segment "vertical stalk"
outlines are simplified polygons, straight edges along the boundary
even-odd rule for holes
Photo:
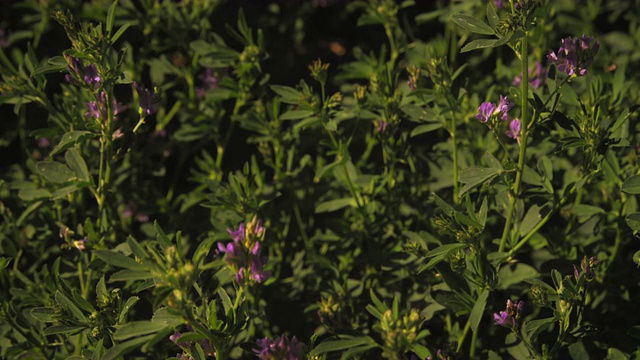
[[[454,205],[460,205],[459,190],[459,178],[458,159],[457,150],[456,127],[455,114],[452,109],[451,114],[451,138],[453,150],[452,149],[453,163],[453,176],[454,188],[453,199]]]
[[[529,89],[528,68],[528,32],[526,31],[522,39],[520,52],[521,56],[522,73],[521,90],[521,135],[519,143],[520,147],[517,168],[516,178],[511,196],[511,200],[502,236],[499,247],[499,252],[503,251],[512,225],[515,206],[521,189],[522,176],[525,164],[526,147],[528,131],[528,93]]]

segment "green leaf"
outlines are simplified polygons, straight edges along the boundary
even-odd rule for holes
[[[349,198],[335,199],[318,204],[315,209],[316,214],[336,211],[344,208],[350,206],[355,206],[356,204],[354,199],[351,197]]]
[[[98,135],[87,131],[72,131],[63,135],[60,141],[56,147],[51,151],[50,156],[54,156],[81,141],[91,138],[95,137]]]
[[[69,325],[71,326],[63,325],[52,325],[44,330],[44,335],[66,334],[67,333],[77,333],[85,329],[86,327],[87,326],[75,325]]]
[[[66,70],[68,65],[65,59],[61,56],[54,56],[48,60],[46,64],[38,67],[30,74],[33,76],[55,72],[60,72]]]
[[[79,187],[77,183],[71,185],[60,188],[54,191],[51,195],[50,199],[53,200],[57,200],[63,198],[72,193],[83,187],[80,186]]]
[[[539,334],[548,329],[548,327],[557,320],[553,317],[549,317],[551,318],[539,319],[530,321],[523,323],[523,331],[526,337],[530,340],[534,342],[537,338]]]
[[[148,259],[150,257],[149,256],[142,246],[131,236],[127,236],[126,242],[133,254],[134,255],[138,258],[142,260]]]
[[[452,21],[464,29],[469,31],[473,33],[488,35],[494,35],[495,31],[488,25],[482,21],[474,17],[468,15],[462,14],[456,13],[458,14],[452,14],[450,18]]]
[[[339,359],[343,360],[357,358],[357,359],[362,358],[357,356],[358,355],[363,353],[371,349],[377,348],[378,344],[375,343],[363,346],[359,346],[349,349],[342,353],[341,358]]]
[[[577,217],[579,222],[583,222],[596,215],[605,213],[604,209],[596,206],[581,204],[577,204],[579,205],[574,206],[572,210],[574,215]]]
[[[282,102],[290,104],[300,104],[303,100],[302,94],[295,89],[291,87],[278,85],[270,85],[270,87],[276,94],[280,96]]]
[[[139,297],[135,296],[133,296],[128,298],[125,304],[122,308],[118,318],[118,323],[123,323],[125,320],[125,318],[128,313],[135,304],[139,301]]]
[[[30,312],[31,316],[32,316],[40,321],[45,322],[56,322],[57,320],[56,316],[55,315],[55,311],[53,308],[45,307],[40,307],[36,308],[32,308]]]
[[[0,257],[0,273],[2,273],[5,268],[7,268],[10,263],[12,259],[13,258],[7,257]]]
[[[507,290],[510,286],[519,284],[524,281],[528,279],[532,279],[537,278],[539,274],[536,269],[529,265],[521,263],[517,263],[515,264],[511,264],[503,265],[500,269],[498,273],[498,289]]]
[[[175,315],[169,312],[169,308],[164,307],[157,309],[154,314],[151,321],[155,323],[161,324],[168,327],[175,327],[180,325],[184,323],[184,321],[181,316]]]
[[[119,341],[126,340],[131,338],[149,334],[155,333],[165,328],[167,326],[162,323],[150,321],[133,321],[121,326],[117,326],[117,330],[113,335],[113,339]]]
[[[500,19],[496,12],[494,5],[490,1],[487,5],[486,10],[486,15],[490,25],[493,29],[497,27],[500,20]]]
[[[546,205],[542,207],[537,206],[539,205],[533,204],[528,210],[519,226],[519,232],[521,236],[525,236],[531,232],[535,227],[549,211],[549,209]]]
[[[461,48],[460,52],[463,53],[471,51],[476,50],[487,48],[491,48],[496,47],[503,44],[500,39],[477,39],[468,43]]]
[[[627,224],[634,232],[636,231],[640,231],[640,213],[636,212],[636,213],[629,214],[625,219],[625,220]]]
[[[433,123],[429,124],[426,124],[420,125],[413,129],[410,135],[412,137],[413,137],[430,132],[434,131],[443,127],[444,126],[440,123]]]
[[[305,118],[307,118],[314,115],[314,111],[308,110],[291,110],[282,114],[280,117],[281,120],[297,120]]]
[[[141,280],[145,280],[153,278],[153,275],[149,271],[127,270],[122,270],[117,272],[116,272],[109,278],[109,282],[124,281]]]
[[[65,160],[70,169],[74,171],[78,179],[86,182],[90,182],[91,178],[86,163],[77,147],[71,147],[65,154]]]
[[[85,316],[75,303],[71,301],[68,297],[58,290],[57,290],[55,294],[55,299],[58,304],[63,308],[67,310],[79,321],[86,323],[87,319]]]
[[[633,175],[625,180],[622,186],[621,190],[626,193],[629,194],[636,195],[640,194],[640,175]]]
[[[205,355],[201,345],[197,342],[193,343],[192,342],[191,349],[192,349],[191,354],[193,356],[194,360],[206,360],[206,355]]]
[[[465,247],[466,245],[462,243],[455,243],[453,244],[448,244],[442,245],[430,251],[429,250],[425,256],[426,257],[433,257],[441,255],[445,255],[449,253],[450,251],[455,250],[462,247]]]
[[[113,27],[115,21],[116,9],[118,1],[119,0],[115,0],[111,5],[108,10],[106,22],[106,25],[107,37],[111,37],[111,35]]]
[[[441,198],[434,192],[431,193],[437,206],[442,210],[449,216],[453,216],[456,211],[455,210],[451,205]]]
[[[640,266],[640,250],[636,252],[635,252],[633,256],[633,260],[639,268]]]
[[[36,167],[39,173],[48,181],[52,183],[61,184],[76,179],[75,173],[68,167],[64,164],[54,161],[41,161],[36,164]]]
[[[325,341],[320,344],[313,349],[314,353],[322,354],[324,353],[348,349],[360,346],[375,345],[375,341],[371,337],[367,336],[362,336],[360,337],[356,337],[334,341]]]
[[[224,312],[227,317],[232,317],[233,309],[233,304],[229,296],[226,291],[222,287],[218,288],[217,293],[223,305]]]
[[[487,301],[490,291],[486,288],[479,296],[474,305],[472,310],[470,314],[470,323],[472,331],[476,332],[477,330],[486,306]]]
[[[125,23],[124,25],[120,27],[116,33],[111,37],[111,43],[113,43],[117,41],[125,32],[131,25],[131,23]]]
[[[154,228],[156,231],[156,235],[157,233],[156,239],[163,249],[165,249],[170,246],[172,245],[172,243],[168,236],[166,234],[159,225],[157,221],[158,220],[154,221]]]
[[[471,167],[462,170],[459,175],[460,175],[460,183],[466,184],[460,189],[459,196],[463,195],[468,191],[478,186],[487,181],[488,181],[501,174],[505,170],[498,168],[489,168],[475,167]]]
[[[141,345],[154,338],[154,335],[148,335],[142,337],[127,341],[116,345],[107,350],[101,360],[114,360],[118,358],[124,354],[132,350],[139,348]]]
[[[123,255],[117,252],[108,250],[94,250],[93,253],[106,263],[114,266],[119,267],[125,268],[131,270],[148,270],[145,266],[137,262],[133,259]]]
[[[29,202],[35,200],[48,199],[51,197],[51,193],[45,189],[26,188],[24,189],[20,189],[18,193],[18,197],[25,202]]]

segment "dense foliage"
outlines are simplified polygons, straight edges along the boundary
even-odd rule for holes
[[[0,357],[8,359],[116,359],[120,358],[401,359],[637,359],[640,355],[640,211],[636,200],[640,190],[639,134],[640,76],[633,69],[640,64],[640,1],[592,0],[337,1],[95,0],[31,0],[0,3],[0,103],[2,160],[0,170]]]

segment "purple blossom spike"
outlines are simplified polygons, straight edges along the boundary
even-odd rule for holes
[[[496,108],[496,105],[490,102],[484,102],[479,106],[478,110],[478,114],[474,117],[484,123],[486,123],[490,119],[494,112]]]
[[[301,345],[295,336],[290,341],[286,335],[273,339],[266,338],[256,341],[258,348],[253,350],[261,360],[301,360]]]
[[[138,85],[137,82],[134,82],[134,86],[139,96],[139,102],[142,113],[146,116],[152,115],[158,111],[159,105],[157,97],[155,93],[143,85]]]
[[[93,101],[86,103],[88,110],[85,114],[85,117],[99,119],[103,117],[104,109],[106,101],[106,95],[103,90],[98,96],[96,101]]]
[[[528,70],[529,76],[529,83],[536,89],[545,84],[547,79],[548,73],[547,75],[547,70],[543,68],[540,62],[536,61],[534,67]],[[520,75],[515,77],[512,83],[512,85],[516,86],[520,86],[522,79],[522,71]]]
[[[500,95],[500,101],[497,110],[499,113],[500,118],[503,122],[508,120],[508,112],[514,105],[514,103],[509,101],[507,96],[504,96]]]
[[[238,228],[239,229],[235,230],[227,229],[227,231],[233,240],[237,243],[241,242],[244,239],[245,235],[245,227],[244,223],[241,223]]]
[[[380,133],[384,133],[386,130],[388,126],[388,123],[382,119],[379,119],[377,123],[378,124],[377,128],[377,132]]]
[[[267,262],[267,258],[261,256],[261,240],[265,232],[265,229],[261,220],[254,217],[252,221],[246,224],[241,223],[237,229],[226,229],[233,241],[226,244],[220,243],[217,244],[218,249],[217,253],[225,253],[224,259],[232,270],[235,272],[235,278],[238,283],[250,282],[254,281],[260,283],[271,277],[271,272],[262,270],[264,266]]]
[[[494,324],[497,325],[513,329],[515,330],[518,324],[517,320],[521,317],[523,311],[524,303],[522,300],[515,304],[509,299],[507,302],[505,311],[501,311],[498,313],[494,313]]]
[[[587,68],[592,62],[599,49],[599,42],[594,40],[594,38],[583,35],[579,38],[568,37],[562,40],[562,44],[557,52],[550,52],[547,57],[550,62],[555,63],[559,71],[564,72],[570,76],[582,76],[586,74]]]
[[[521,124],[520,120],[516,119],[515,119],[511,121],[509,126],[509,130],[506,131],[506,135],[511,138],[513,139],[517,139],[521,129]]]
[[[100,77],[95,66],[95,65],[92,64],[84,69],[84,76],[83,78],[85,82],[86,83],[94,88],[94,89],[99,87],[101,78]]]

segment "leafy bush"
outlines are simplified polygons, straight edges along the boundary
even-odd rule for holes
[[[635,68],[640,60],[640,6],[631,1],[559,0],[396,2],[391,0],[279,2],[195,0],[47,1],[3,2],[0,20],[0,103],[3,155],[0,183],[0,278],[1,288],[0,357],[9,359],[226,358],[295,359],[379,358],[398,359],[602,359],[628,359],[640,356],[639,282],[640,177],[637,112],[640,92]]]

